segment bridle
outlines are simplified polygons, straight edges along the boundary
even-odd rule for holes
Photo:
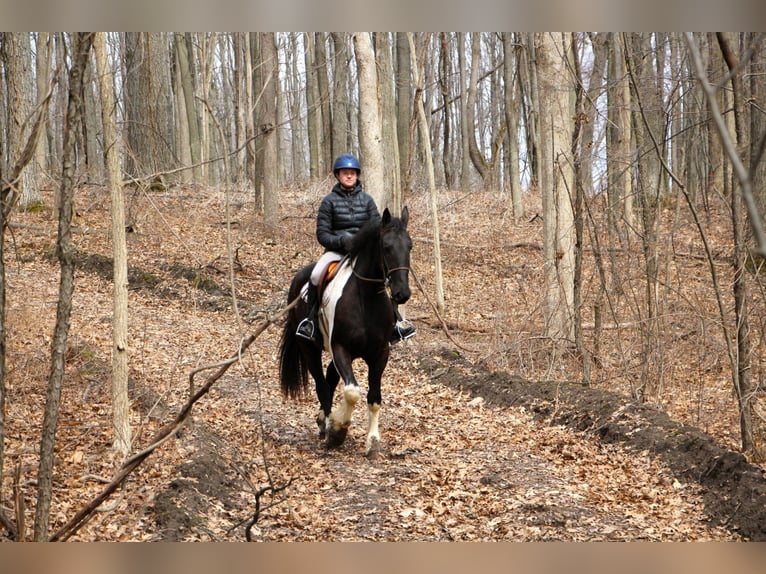
[[[380,252],[384,274],[383,278],[374,278],[366,277],[357,272],[352,262],[351,266],[352,272],[354,276],[363,281],[377,283],[381,283],[384,285],[384,289],[388,287],[390,280],[390,276],[395,272],[405,270],[409,272],[411,267],[407,266],[402,266],[391,268],[389,266],[382,248],[382,243],[381,241]]]

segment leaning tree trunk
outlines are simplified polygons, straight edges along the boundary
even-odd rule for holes
[[[93,38],[93,33],[78,33],[74,38],[72,66],[69,73],[69,102],[64,129],[64,149],[57,251],[61,268],[57,314],[52,346],[51,368],[49,377],[41,439],[34,535],[35,541],[46,541],[48,534],[48,525],[52,494],[54,450],[65,361],[74,287],[74,248],[71,231],[76,160],[75,139],[77,129],[81,120],[81,109],[82,81]]]

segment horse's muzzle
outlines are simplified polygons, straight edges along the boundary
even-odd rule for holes
[[[409,299],[411,295],[411,291],[408,285],[406,283],[402,285],[397,287],[392,286],[391,291],[391,299],[397,304],[405,304]]]

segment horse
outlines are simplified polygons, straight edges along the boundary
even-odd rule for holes
[[[345,442],[354,409],[361,396],[359,385],[352,368],[353,361],[360,357],[368,366],[368,420],[366,442],[366,457],[376,457],[380,448],[379,415],[381,404],[381,379],[389,358],[390,345],[395,319],[393,303],[404,304],[410,297],[409,276],[412,241],[407,231],[408,209],[404,206],[400,218],[395,218],[387,208],[380,218],[367,223],[350,239],[347,256],[342,259],[333,278],[320,293],[319,325],[323,339],[322,346],[296,335],[297,324],[306,316],[308,310],[304,297],[288,312],[279,347],[280,386],[284,397],[296,399],[304,395],[309,384],[307,372],[311,374],[320,406],[316,419],[320,440],[324,440],[326,448],[338,448]],[[293,301],[304,292],[315,262],[299,270],[294,276],[288,289],[288,301]],[[336,388],[342,377],[343,383],[342,397],[336,409],[332,410]],[[323,351],[329,351],[331,358],[325,373],[322,360]]]

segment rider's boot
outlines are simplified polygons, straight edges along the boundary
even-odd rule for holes
[[[317,342],[319,338],[319,330],[317,326],[318,300],[317,286],[309,281],[307,292],[307,304],[309,308],[307,315],[300,323],[297,328],[296,335],[308,340]]]
[[[417,331],[414,325],[410,321],[403,319],[398,310],[398,306],[394,304],[395,323],[390,342],[395,343],[401,340],[406,340],[415,336]]]

